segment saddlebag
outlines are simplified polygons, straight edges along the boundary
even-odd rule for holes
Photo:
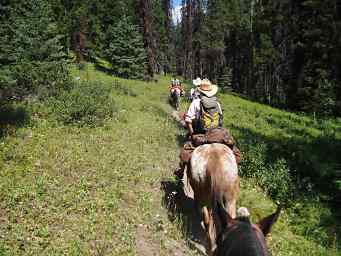
[[[193,145],[197,147],[198,146],[205,144],[219,143],[224,144],[230,147],[231,149],[235,144],[235,142],[233,138],[230,134],[228,130],[223,128],[212,128],[214,129],[209,129],[205,134],[201,134],[193,135],[192,138]]]

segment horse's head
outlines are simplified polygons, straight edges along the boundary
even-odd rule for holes
[[[218,205],[218,214],[222,224],[222,230],[217,239],[217,245],[214,256],[231,256],[229,255],[238,256],[268,256],[268,251],[265,240],[266,235],[271,231],[271,227],[277,220],[281,210],[280,205],[277,209],[276,212],[262,219],[256,224],[252,224],[249,218],[249,214],[246,208],[238,209],[238,216],[236,219],[232,219],[222,206]]]

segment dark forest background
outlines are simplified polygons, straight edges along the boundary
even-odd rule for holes
[[[113,74],[124,78],[152,79],[154,74],[175,73],[189,80],[198,76],[210,78],[225,90],[232,90],[249,98],[278,107],[322,115],[341,116],[341,31],[341,2],[336,0],[280,0],[276,1],[254,0],[182,0],[181,22],[177,25],[172,22],[172,4],[170,0],[112,0],[108,1],[82,0],[2,0],[0,6],[0,100],[18,99],[33,93],[46,95],[67,84],[68,77],[66,63],[75,60],[79,63],[104,59],[110,62],[110,69]]]
[[[341,3],[335,0],[319,1],[321,0],[299,1],[286,0],[270,1],[241,0],[235,1],[218,0],[212,1],[183,1],[184,6],[180,33],[182,46],[178,48],[179,64],[178,72],[189,78],[199,75],[211,77],[221,86],[231,87],[235,91],[262,102],[299,111],[341,115],[340,81],[341,55],[340,47]]]

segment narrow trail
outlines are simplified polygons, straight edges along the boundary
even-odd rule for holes
[[[181,186],[170,193],[174,195],[176,193],[176,198],[172,198],[173,202],[169,202],[176,205],[172,206],[176,208],[175,212],[173,212],[182,218],[186,227],[189,236],[187,241],[190,247],[194,249],[198,252],[203,255],[207,255],[206,252],[207,243],[206,239],[206,235],[204,231],[201,226],[201,216],[199,211],[196,207],[194,203],[194,196],[193,191],[188,181],[187,174],[185,171],[182,181],[181,179]],[[182,128],[186,129],[186,124],[183,118],[184,112],[173,110],[171,113],[171,115],[178,124]]]
[[[183,127],[187,126],[186,125],[184,121],[181,117],[180,114],[181,116],[181,112],[175,110],[173,111],[172,111],[171,115],[175,120],[176,121]]]

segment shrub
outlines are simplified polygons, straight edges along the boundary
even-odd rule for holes
[[[262,182],[265,187],[265,189],[270,196],[276,200],[287,205],[291,205],[293,198],[293,193],[294,185],[290,174],[290,170],[288,169],[286,161],[283,159],[278,159],[274,164],[269,166],[268,170],[262,174],[263,179]]]
[[[137,95],[131,88],[124,86],[119,82],[118,81],[114,81],[113,84],[113,88],[118,94],[129,95],[127,96],[137,97]]]
[[[76,124],[80,126],[97,126],[102,124],[105,119],[114,115],[117,109],[114,101],[112,97],[112,88],[100,83],[84,82],[67,91],[63,91],[57,98],[50,100],[49,105],[53,108],[52,110],[58,120],[66,124]]]
[[[249,148],[248,152],[244,154],[245,156],[242,163],[240,173],[243,177],[253,178],[259,186],[263,188],[266,192],[272,199],[281,203],[288,206],[292,204],[294,192],[294,187],[295,187],[290,174],[290,171],[285,160],[280,158],[273,163],[268,163],[265,157],[267,153],[267,148],[265,144],[259,143]]]
[[[23,104],[15,104],[15,102],[10,103],[12,104],[7,103],[0,106],[0,139],[4,136],[11,133],[17,129],[15,128],[18,128],[24,126],[30,122],[30,117],[29,113]]]
[[[42,98],[52,95],[56,94],[60,89],[67,87],[70,82],[69,79],[66,62],[62,61],[52,61],[50,62],[42,62],[38,63],[31,62],[21,63],[17,65],[12,68],[12,74],[16,79],[16,95],[27,95],[32,92]]]

